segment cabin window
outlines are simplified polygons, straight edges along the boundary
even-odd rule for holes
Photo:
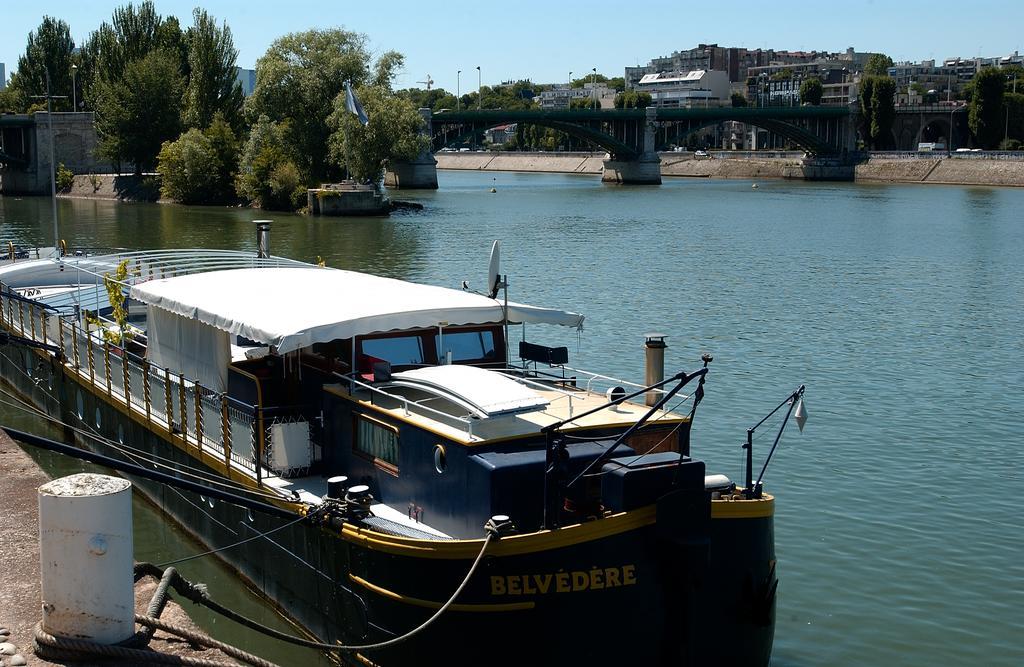
[[[452,360],[456,362],[461,361],[477,360],[492,361],[496,360],[496,353],[493,332],[488,330],[445,333],[441,336],[435,338],[437,357],[443,363],[449,350],[452,354]]]
[[[357,452],[371,458],[382,467],[390,472],[396,473],[398,467],[399,445],[398,433],[396,429],[375,420],[360,415],[355,417],[355,428],[354,447]]]
[[[424,356],[423,342],[421,336],[402,336],[372,339],[364,339],[361,343],[362,354],[385,360],[395,366],[414,365],[424,365],[425,361]]]

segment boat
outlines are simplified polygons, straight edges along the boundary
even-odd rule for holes
[[[63,424],[79,446],[193,483],[190,492],[150,477],[133,478],[136,487],[321,643],[346,647],[333,653],[343,664],[558,665],[704,665],[724,659],[751,666],[769,664],[774,634],[777,579],[773,531],[774,497],[753,479],[748,438],[746,479],[739,485],[698,458],[689,434],[711,367],[707,354],[688,371],[664,374],[664,335],[648,335],[645,385],[571,366],[568,349],[528,342],[526,329],[582,326],[580,313],[511,302],[494,246],[486,290],[452,289],[314,265],[270,255],[266,223],[259,224],[258,253],[208,249],[53,253],[13,259],[0,266],[0,366],[4,383]],[[791,412],[803,389],[784,402]]]

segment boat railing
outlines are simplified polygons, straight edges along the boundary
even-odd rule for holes
[[[568,406],[568,416],[572,417],[574,413],[574,409],[573,400],[574,396],[573,392],[567,391],[554,385],[561,384],[565,386],[566,378],[552,378],[551,381],[545,382],[538,379],[532,378],[520,372],[522,369],[510,367],[503,370],[498,371],[500,374],[524,385],[540,389],[546,392],[552,392],[559,395],[555,400],[567,400]]]
[[[60,351],[61,361],[84,384],[91,385],[93,391],[106,396],[107,402],[137,416],[152,430],[165,430],[170,437],[180,440],[182,446],[198,450],[199,458],[208,457],[221,461],[228,472],[239,471],[261,483],[266,471],[262,470],[261,406],[248,404],[167,369],[158,367],[132,351],[129,341],[123,340],[115,325],[109,321],[84,319],[63,315],[16,294],[0,283],[0,327],[28,340]],[[67,396],[72,412],[89,428],[100,432],[117,433],[120,441],[124,433],[102,423],[100,413],[86,415],[84,398],[79,389],[74,396]]]
[[[61,260],[66,266],[96,277],[101,287],[103,278],[108,276],[121,262],[128,261],[125,286],[147,281],[201,272],[250,268],[270,268],[290,266],[307,267],[311,265],[296,260],[275,256],[262,258],[251,252],[224,250],[189,249],[185,250],[116,251],[104,255],[66,256]]]
[[[19,261],[37,260],[46,257],[48,253],[53,253],[53,247],[42,250],[38,247],[30,246],[18,245],[11,241],[7,241],[2,244],[3,259],[11,263]]]
[[[635,389],[641,389],[647,386],[642,384],[592,372],[576,368],[565,366],[565,370],[571,373],[586,377],[585,389],[589,391],[594,391],[594,385],[604,386],[605,384],[609,389],[613,386],[622,386]],[[662,389],[653,389],[652,393],[663,394],[667,392]]]
[[[501,371],[510,374],[515,374],[532,378],[546,387],[553,385],[576,386],[589,392],[600,391],[596,387],[608,389],[617,386],[639,389],[646,386],[637,383],[568,366],[558,366],[572,375],[567,376],[550,374],[537,370],[511,366]],[[662,389],[655,389],[651,392],[659,394],[667,393]],[[582,387],[579,387],[582,379]]]

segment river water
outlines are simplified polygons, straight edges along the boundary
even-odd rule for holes
[[[379,219],[320,219],[233,209],[61,200],[62,235],[75,245],[142,248],[202,246],[255,249],[253,218],[273,217],[273,253],[438,285],[483,287],[491,240],[500,239],[511,299],[575,310],[587,315],[584,332],[530,330],[534,341],[568,345],[574,365],[636,381],[643,378],[643,333],[667,334],[667,371],[697,368],[702,351],[714,354],[705,400],[694,426],[694,454],[740,482],[745,432],[799,384],[806,383],[809,419],[804,433],[788,429],[765,477],[767,490],[777,494],[776,539],[780,579],[774,665],[1024,665],[1024,513],[1021,506],[1022,460],[1018,443],[1024,382],[1024,190],[975,187],[840,184],[764,181],[669,180],[659,187],[606,187],[590,176],[441,172],[438,192],[403,192],[400,197],[422,202],[426,210]],[[48,200],[0,198],[0,239],[49,244],[51,226]],[[159,558],[185,548],[168,529],[149,527],[137,542],[137,558]],[[760,462],[775,435],[768,424],[756,431],[755,456]]]

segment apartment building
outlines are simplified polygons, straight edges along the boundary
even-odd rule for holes
[[[649,93],[652,98],[652,104],[659,107],[682,108],[725,106],[731,104],[730,98],[731,90],[727,73],[720,71],[703,69],[684,72],[663,72],[647,74],[637,83],[636,90]]]

